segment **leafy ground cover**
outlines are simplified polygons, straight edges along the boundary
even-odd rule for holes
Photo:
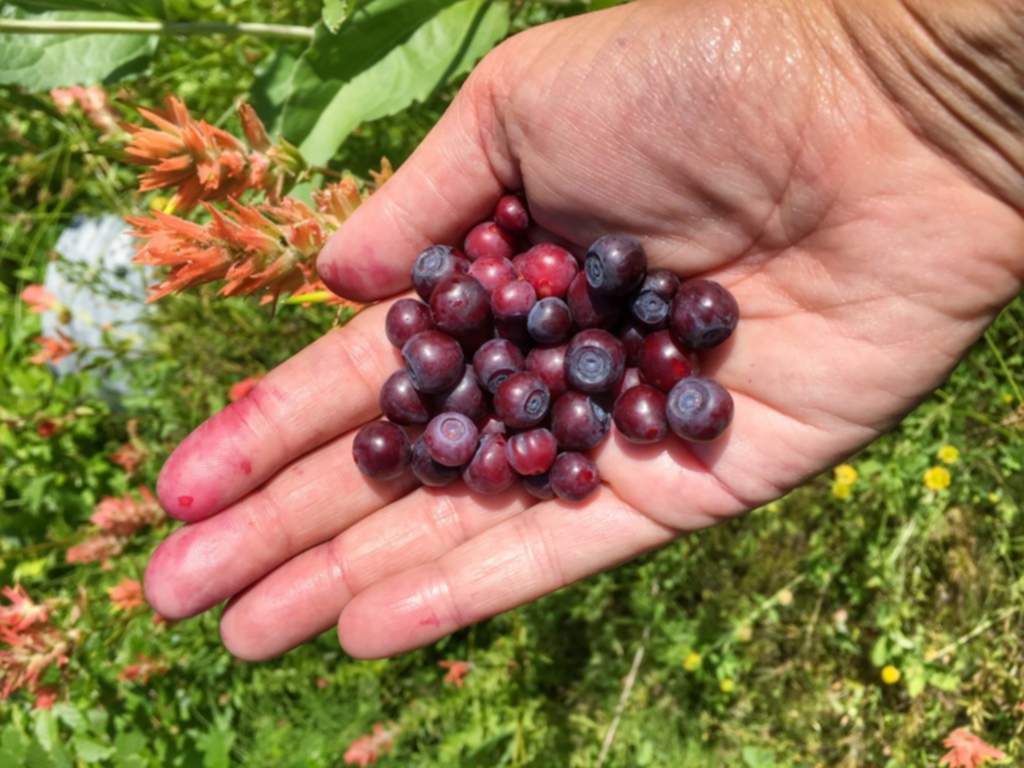
[[[168,203],[160,194],[136,192],[136,171],[121,161],[120,145],[76,106],[63,113],[47,92],[0,88],[0,442],[0,584],[10,586],[0,604],[0,766],[336,766],[344,762],[404,766],[931,766],[985,754],[974,734],[1008,765],[1024,757],[1024,516],[1024,301],[1011,305],[945,384],[892,433],[832,473],[747,516],[398,659],[361,663],[346,658],[330,633],[274,662],[253,665],[233,660],[219,644],[215,614],[174,624],[157,621],[137,588],[147,555],[171,527],[148,496],[163,458],[193,426],[228,402],[240,383],[273,367],[348,315],[334,307],[282,304],[275,310],[201,290],[160,302],[145,317],[147,335],[74,351],[81,369],[57,377],[46,363],[62,350],[40,345],[41,300],[25,287],[42,284],[58,237],[76,214],[131,214]],[[130,117],[129,104],[155,105],[171,92],[185,99],[194,113],[238,132],[233,106],[266,71],[259,67],[299,44],[261,39],[198,37],[161,39],[160,52],[144,69],[108,90],[118,117]],[[367,180],[384,155],[398,165],[440,115],[457,80],[395,115],[359,125],[330,158],[330,168]],[[318,19],[320,3],[267,0],[211,6],[210,13],[300,24]],[[583,8],[530,4],[517,7],[513,28]],[[113,370],[124,383],[119,395],[109,393]]]

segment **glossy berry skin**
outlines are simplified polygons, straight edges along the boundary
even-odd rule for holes
[[[495,415],[509,427],[515,429],[525,429],[535,426],[541,422],[547,414],[550,403],[550,393],[540,376],[525,371],[513,374],[504,380],[498,387],[494,395],[493,404]]]
[[[521,482],[526,491],[532,496],[540,500],[549,500],[554,498],[554,493],[551,487],[549,472],[540,475],[523,477]]]
[[[460,336],[473,333],[489,326],[491,316],[490,309],[489,294],[478,281],[468,275],[456,274],[448,277],[437,284],[430,298],[430,308],[435,324],[438,329],[455,336]]]
[[[501,421],[492,417],[487,419],[480,431],[481,436],[488,434],[506,435],[507,429],[506,425]]]
[[[495,222],[507,231],[518,233],[524,232],[529,228],[530,220],[528,211],[523,201],[518,195],[510,194],[502,196],[495,207],[494,216]]]
[[[675,295],[680,283],[679,278],[673,273],[668,270],[659,269],[649,271],[641,285],[639,291],[653,291],[667,301],[671,301]]]
[[[422,436],[424,443],[431,458],[440,464],[450,467],[459,467],[467,463],[473,456],[477,449],[479,433],[474,423],[465,415],[455,412],[447,412],[435,416],[429,423]]]
[[[674,337],[688,349],[701,350],[717,346],[726,340],[734,331],[739,319],[739,308],[735,297],[720,284],[706,279],[694,279],[681,284],[673,302],[670,320],[670,328]]]
[[[383,421],[377,421],[366,425],[359,430],[353,442],[353,455],[355,462],[362,473],[367,476],[379,480],[391,480],[399,477],[409,464],[411,451],[408,439],[404,432],[399,426]]]
[[[599,444],[608,433],[611,423],[611,417],[596,401],[581,392],[569,391],[558,399],[552,407],[551,429],[556,438],[560,448],[572,450],[588,450]]]
[[[536,342],[548,345],[559,344],[567,340],[571,334],[573,327],[573,319],[568,305],[561,299],[554,297],[548,297],[537,302],[531,310],[527,319],[527,327],[529,334]]]
[[[506,440],[502,435],[488,434],[481,439],[479,447],[471,461],[465,468],[462,475],[463,480],[470,489],[476,493],[487,495],[496,494],[506,490],[515,482],[516,476],[508,461],[506,453]]]
[[[512,263],[509,259],[500,257],[488,256],[475,260],[469,267],[468,274],[479,282],[490,296],[498,288],[518,278]]]
[[[414,475],[422,485],[433,487],[442,487],[448,485],[460,476],[460,471],[459,467],[448,467],[438,463],[432,459],[421,436],[413,445],[411,453],[410,467]]]
[[[533,286],[524,280],[515,280],[504,285],[493,291],[491,295],[492,312],[497,321],[520,321],[525,322],[531,310],[537,302],[537,296]]]
[[[556,297],[561,298],[565,296],[578,271],[578,266],[575,259],[569,251],[550,243],[543,243],[534,246],[516,259],[518,270],[523,278],[533,286],[539,298]]]
[[[401,425],[426,424],[430,419],[431,415],[426,397],[416,390],[411,377],[406,369],[400,369],[392,374],[385,382],[379,393],[379,405],[384,416],[393,423]]]
[[[493,394],[501,383],[512,374],[524,370],[525,366],[525,360],[522,353],[516,345],[505,339],[491,339],[482,345],[475,353],[473,359],[473,366],[479,380],[488,391]]]
[[[565,371],[565,355],[568,345],[561,345],[552,347],[533,347],[526,356],[526,370],[538,375],[548,387],[553,402],[569,389]]]
[[[566,377],[570,387],[589,394],[597,394],[611,391],[622,376],[625,368],[625,351],[621,342],[609,332],[601,329],[588,329],[576,334],[567,347],[565,362]]]
[[[584,259],[584,271],[589,285],[596,292],[603,295],[624,296],[638,287],[646,276],[646,256],[639,241],[627,235],[606,235],[597,240],[590,246]]]
[[[469,267],[469,262],[460,251],[449,246],[441,245],[433,245],[421,252],[414,262],[412,270],[412,282],[416,291],[424,301],[428,301],[436,285],[445,278],[456,273],[465,274]]]
[[[671,299],[667,300],[654,291],[641,291],[633,297],[630,303],[630,313],[632,318],[638,326],[649,332],[666,328],[671,311]]]
[[[620,314],[618,303],[616,299],[598,294],[591,290],[583,273],[579,273],[573,280],[566,295],[566,300],[570,308],[575,324],[582,329],[596,327],[607,328],[614,325]]]
[[[640,350],[638,364],[645,382],[665,392],[669,391],[679,380],[697,373],[695,360],[684,352],[674,341],[668,331],[663,330],[650,334],[645,338]]]
[[[515,254],[515,238],[508,232],[493,222],[484,222],[475,226],[467,235],[464,242],[464,250],[466,255],[471,261],[490,256],[509,259]]]
[[[558,451],[557,441],[549,429],[539,428],[515,434],[506,439],[506,452],[509,463],[515,472],[522,476],[531,476],[543,474],[549,469],[554,461]]]
[[[397,300],[389,309],[385,321],[386,335],[391,344],[399,349],[415,334],[434,327],[429,306],[423,302],[409,298]]]
[[[408,340],[402,349],[401,353],[416,389],[422,393],[437,394],[451,389],[458,384],[464,373],[465,362],[462,348],[453,338],[437,330],[429,330],[417,334]]]
[[[689,441],[702,442],[713,440],[722,434],[732,421],[734,407],[733,400],[728,391],[712,380],[700,377],[690,377],[677,383],[669,393],[666,403],[666,414],[669,426],[676,435]]]
[[[600,477],[597,467],[591,459],[581,453],[573,452],[567,452],[559,455],[552,466],[549,475],[551,488],[557,497],[563,500],[577,502],[583,500],[594,492],[600,484]]]
[[[622,377],[612,391],[613,398],[618,398],[624,392],[638,385],[643,384],[643,381],[639,369],[635,367],[627,367]]]
[[[668,425],[665,413],[666,397],[662,392],[648,385],[639,385],[626,390],[616,400],[613,410],[613,419],[618,432],[630,442],[641,444],[655,443],[661,441],[668,433]]]
[[[466,364],[463,375],[459,381],[452,389],[432,396],[432,409],[433,413],[452,412],[457,412],[465,415],[477,424],[483,422],[487,416],[488,406],[484,393],[472,366]]]

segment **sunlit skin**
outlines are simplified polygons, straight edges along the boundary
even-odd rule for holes
[[[159,545],[145,575],[146,598],[171,619],[195,615],[229,598],[220,629],[227,650],[244,659],[271,658],[335,625],[343,648],[355,657],[381,657],[412,649],[778,497],[882,434],[939,384],[1021,285],[1024,220],[975,166],[972,174],[919,138],[867,69],[828,5],[669,0],[639,3],[542,27],[514,38],[485,59],[420,148],[331,241],[319,259],[323,277],[338,293],[361,301],[406,295],[412,259],[430,243],[457,243],[475,223],[489,217],[504,191],[525,189],[535,224],[581,252],[602,233],[623,232],[640,238],[654,267],[716,279],[736,294],[742,317],[734,336],[704,359],[702,371],[728,387],[735,400],[735,421],[718,442],[688,446],[674,437],[655,445],[632,445],[614,433],[594,452],[603,485],[582,504],[536,500],[518,486],[494,497],[473,496],[460,481],[444,489],[417,489],[411,476],[385,483],[366,480],[351,461],[354,430],[378,416],[378,389],[401,361],[384,334],[385,301],[303,350],[261,380],[250,394],[201,426],[170,456],[158,483],[159,498],[171,514],[190,523]]]

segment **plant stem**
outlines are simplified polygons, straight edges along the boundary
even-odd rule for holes
[[[42,20],[0,19],[0,33],[83,34],[87,33],[126,34],[192,35],[205,34],[250,35],[261,37],[308,41],[314,38],[314,27],[257,23],[181,22],[147,21],[114,21],[98,20],[66,21]]]

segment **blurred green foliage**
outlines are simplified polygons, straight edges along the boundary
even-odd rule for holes
[[[67,666],[46,679],[61,692],[52,710],[37,710],[22,692],[0,703],[0,766],[338,766],[348,744],[380,721],[401,729],[380,766],[595,766],[638,648],[644,653],[604,764],[610,766],[935,766],[947,733],[964,725],[1018,759],[1023,755],[1024,503],[1024,301],[1012,304],[946,383],[893,432],[851,460],[857,479],[837,486],[825,476],[746,517],[687,538],[659,552],[394,660],[354,663],[339,650],[332,632],[274,662],[253,665],[232,660],[219,643],[214,613],[173,625],[154,625],[149,610],[115,611],[105,591],[124,578],[140,578],[148,554],[170,526],[138,533],[110,566],[66,564],[63,551],[86,536],[96,502],[154,482],[161,460],[192,427],[225,404],[230,384],[273,367],[342,319],[325,307],[268,309],[202,291],[161,302],[149,319],[153,334],[145,345],[98,354],[88,370],[58,378],[29,361],[40,322],[17,298],[24,285],[41,282],[57,236],[74,213],[138,211],[149,202],[135,191],[133,174],[80,114],[59,115],[45,96],[0,89],[0,361],[0,584],[21,583],[36,600],[50,599],[54,623],[80,634]],[[116,104],[155,104],[168,92],[185,97],[194,113],[234,129],[233,103],[249,90],[262,61],[294,44],[247,38],[166,38],[148,70],[118,85]],[[452,83],[403,113],[355,128],[330,165],[363,176],[385,155],[400,164],[438,117],[457,86]],[[214,17],[314,23],[320,3],[277,0],[228,5],[194,1],[195,8]],[[584,9],[581,4],[516,3],[513,29]],[[128,438],[128,420],[136,422],[144,460],[131,478],[109,458]],[[474,665],[461,689],[442,684],[441,659],[466,659]],[[101,386],[115,360],[131,384],[127,396],[110,401]],[[141,656],[162,666],[148,681],[118,679]],[[951,475],[948,489],[928,490],[923,473],[941,464]],[[943,465],[938,451],[948,444],[960,451],[955,463]],[[879,671],[888,664],[900,672],[899,682],[886,685]],[[50,437],[39,433],[43,420],[60,425]]]

